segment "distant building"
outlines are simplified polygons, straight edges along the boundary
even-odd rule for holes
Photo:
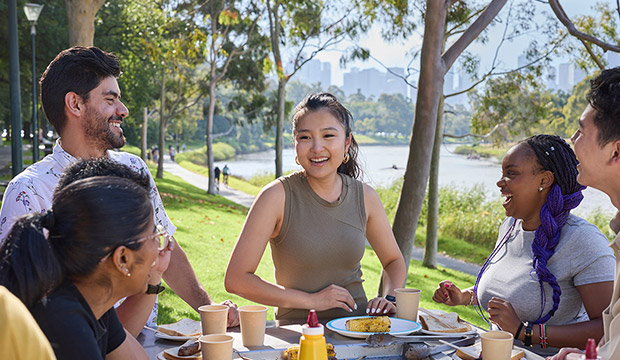
[[[331,64],[327,62],[322,62],[316,59],[313,59],[304,64],[292,78],[298,81],[309,85],[313,84],[320,83],[322,88],[327,89],[331,84]],[[287,69],[288,73],[293,69]]]
[[[343,84],[342,89],[346,96],[359,92],[366,97],[372,96],[376,98],[383,94],[401,94],[407,98],[408,96],[408,87],[402,78],[404,75],[404,68],[390,68],[390,72],[383,72],[374,68],[362,69],[355,67],[343,75]]]
[[[547,67],[546,72],[546,87],[549,89],[556,89],[558,88],[557,79],[557,71],[555,67],[551,65]]]
[[[445,74],[444,79],[444,85],[443,90],[444,88],[444,94],[449,94],[454,92],[454,74],[452,69],[451,69]]]
[[[569,74],[570,68],[570,64],[568,63],[561,63],[560,65],[559,63],[558,74],[558,80],[557,78],[558,89],[565,91],[569,91],[571,89],[572,85],[570,82],[570,78]]]

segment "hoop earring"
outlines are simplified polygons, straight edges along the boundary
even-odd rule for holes
[[[298,165],[300,165],[300,163],[297,156],[295,156],[295,163]]]
[[[350,159],[350,155],[347,153],[344,158],[343,163],[344,164],[348,163],[348,162]]]
[[[539,192],[542,192],[543,190],[543,186],[540,186],[538,189]]]

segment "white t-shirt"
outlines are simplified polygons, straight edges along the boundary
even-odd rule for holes
[[[52,154],[48,155],[38,162],[28,167],[10,181],[4,193],[0,215],[0,245],[4,242],[15,222],[17,217],[30,213],[38,213],[47,211],[51,206],[53,194],[57,184],[66,167],[79,160],[61,148],[60,138],[54,147]],[[161,224],[171,236],[177,230],[169,219],[164,209],[163,204],[154,181],[147,166],[141,158],[130,153],[107,150],[109,158],[127,166],[139,173],[148,177],[150,184],[149,194],[153,207],[155,224]],[[147,322],[148,326],[156,326],[158,302],[156,299],[154,308]]]
[[[560,303],[555,313],[546,324],[551,325],[562,325],[585,321],[589,319],[576,286],[600,282],[613,281],[614,277],[615,258],[606,238],[597,227],[578,217],[570,214],[562,230],[560,239],[554,253],[548,261],[547,268],[556,278],[561,289]],[[535,236],[535,231],[523,231],[521,219],[517,221],[506,243],[497,253],[481,278],[478,288],[478,296],[482,307],[486,310],[489,300],[494,296],[510,301],[521,321],[534,321],[540,316],[541,302],[540,287],[533,266],[533,257],[531,246]],[[553,304],[553,291],[550,285],[544,281],[546,300],[543,316],[549,312]],[[508,217],[500,227],[497,247],[515,219]]]

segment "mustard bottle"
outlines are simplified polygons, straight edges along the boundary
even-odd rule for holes
[[[302,335],[300,339],[300,343],[299,360],[327,360],[327,351],[323,325],[318,322],[318,318],[315,310],[310,310],[307,323],[302,326]]]

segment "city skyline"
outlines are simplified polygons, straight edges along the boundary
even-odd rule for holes
[[[344,75],[354,68],[363,69],[373,68],[385,72],[389,68],[405,68],[411,59],[407,54],[410,50],[420,49],[422,41],[422,29],[419,29],[417,35],[412,36],[406,41],[388,43],[380,36],[381,28],[374,24],[369,32],[361,37],[358,44],[369,49],[371,54],[376,60],[370,59],[366,61],[355,61],[348,63],[346,68],[340,67],[340,58],[348,48],[356,44],[346,41],[337,46],[321,52],[314,58],[321,61],[331,63],[331,84],[341,87],[344,85]],[[500,68],[508,70],[518,67],[518,58],[528,45],[531,39],[536,37],[535,33],[504,44],[503,48],[498,57]],[[497,25],[489,28],[488,35],[488,40],[486,44],[475,42],[467,49],[472,53],[479,55],[481,64],[480,70],[485,71],[494,55],[496,44],[500,41],[503,27]],[[564,9],[570,18],[583,14],[593,14],[593,9],[584,7],[582,2],[571,0],[562,2]],[[556,56],[552,60],[552,66],[558,68],[559,64],[568,62],[569,58]],[[544,12],[551,13],[551,9],[548,5],[536,3],[540,15]],[[410,64],[415,68],[419,68],[419,57]],[[500,17],[504,17],[508,9],[508,4],[500,13]],[[458,62],[452,67],[451,71],[460,71]],[[408,79],[413,83],[417,82],[417,74]],[[612,0],[605,0],[605,2],[612,3]]]

